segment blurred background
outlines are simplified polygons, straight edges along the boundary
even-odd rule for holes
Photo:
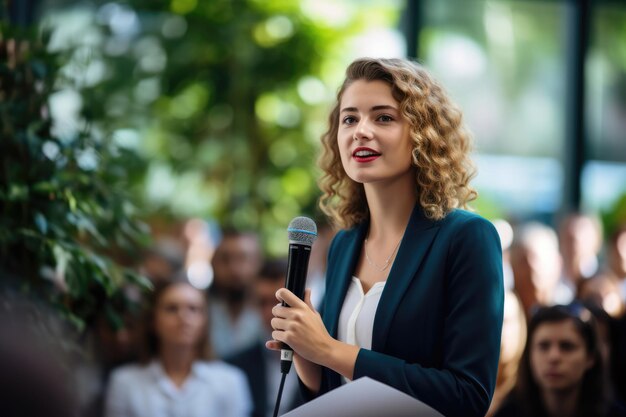
[[[287,252],[286,226],[294,216],[305,215],[319,219],[316,159],[320,137],[327,127],[327,116],[348,63],[360,56],[415,58],[426,66],[443,84],[462,109],[475,141],[477,212],[491,220],[505,222],[503,241],[511,243],[510,226],[534,220],[553,228],[570,212],[583,212],[598,219],[605,239],[626,223],[626,3],[616,0],[299,0],[129,0],[125,1],[1,0],[0,5],[0,132],[0,266],[9,293],[33,293],[83,332],[103,313],[116,329],[124,327],[119,305],[141,298],[127,288],[150,289],[154,277],[184,267],[194,286],[205,289],[213,282],[211,257],[225,229],[252,231],[259,236],[264,256],[281,257]],[[599,260],[607,256],[604,245]]]

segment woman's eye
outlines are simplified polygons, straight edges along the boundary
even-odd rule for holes
[[[546,342],[540,342],[536,345],[539,351],[545,351],[549,350],[550,346],[550,343]]]
[[[382,122],[389,122],[393,121],[393,118],[391,116],[387,115],[382,115],[380,116],[379,116],[378,120]]]
[[[352,116],[347,116],[343,118],[343,123],[346,124],[352,124],[357,120]]]
[[[176,314],[178,311],[178,306],[174,305],[167,305],[163,307],[163,309],[164,311],[169,314]]]

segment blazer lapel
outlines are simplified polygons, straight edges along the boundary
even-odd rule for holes
[[[324,323],[331,336],[336,338],[339,316],[351,279],[358,261],[364,237],[367,230],[368,221],[346,232],[345,238],[340,242],[341,246],[337,247],[334,265],[329,265],[328,271],[333,271],[331,278],[327,283],[326,293],[326,299],[324,307]]]
[[[384,348],[390,324],[406,290],[411,282],[415,277],[423,258],[431,244],[439,229],[438,223],[425,217],[421,206],[417,205],[413,211],[391,270],[379,302],[375,317],[372,341],[372,350],[381,352]]]

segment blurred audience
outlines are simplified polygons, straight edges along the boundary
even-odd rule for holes
[[[537,222],[530,222],[520,226],[515,229],[510,251],[510,256],[514,282],[514,289],[520,298],[527,317],[529,317],[533,308],[537,306],[551,305],[557,301],[562,264],[562,260],[559,252],[557,234],[549,227]]]
[[[75,375],[81,387],[80,396],[82,415],[86,417],[99,417],[103,415],[105,388],[112,370],[124,364],[137,361],[139,357],[141,311],[141,292],[137,287],[128,286],[115,291],[103,305],[90,327],[85,346],[86,360],[74,369]]]
[[[183,278],[168,282],[160,282],[156,285],[146,312],[144,323],[143,343],[140,363],[123,366],[113,371],[106,396],[105,413],[107,417],[211,416],[238,417],[248,416],[252,408],[251,398],[245,376],[239,369],[220,361],[211,360],[210,340],[207,333],[207,305],[206,294],[192,286]]]
[[[603,362],[598,343],[598,337],[594,318],[591,312],[579,302],[566,306],[559,305],[539,308],[531,318],[528,328],[528,340],[521,361],[517,384],[502,406],[496,413],[497,417],[522,416],[570,417],[626,416],[626,409],[619,403],[611,399]]]
[[[504,219],[496,219],[492,221],[496,229],[500,239],[502,251],[503,263],[503,271],[504,289],[514,289],[514,280],[510,257],[510,251],[514,233],[510,222]]]
[[[571,213],[564,217],[558,228],[559,246],[563,262],[561,281],[565,289],[564,298],[568,296],[569,300],[561,299],[561,303],[570,301],[575,297],[577,288],[584,280],[596,274],[599,268],[598,256],[602,246],[602,230],[600,222],[596,217],[580,213]]]
[[[254,299],[262,320],[263,331],[256,343],[238,354],[225,359],[245,372],[248,378],[254,403],[253,417],[272,417],[281,377],[280,366],[280,353],[265,348],[265,342],[272,339],[271,335],[272,329],[270,321],[274,317],[271,310],[278,302],[275,295],[278,289],[284,287],[287,270],[287,260],[283,259],[267,260],[263,266],[255,283]],[[297,376],[293,368],[286,379],[279,412],[279,416],[303,403],[298,387]]]
[[[213,284],[209,291],[210,297],[211,337],[215,351],[219,357],[230,356],[254,344],[258,339],[261,327],[260,319],[257,311],[252,304],[252,297],[254,281],[257,277],[263,261],[262,251],[258,236],[254,233],[229,230],[224,232],[222,239],[215,251],[212,261],[214,276]]]
[[[493,416],[494,412],[501,406],[502,402],[508,395],[515,385],[519,366],[522,355],[526,342],[526,323],[525,314],[521,303],[515,292],[506,289],[505,293],[503,327],[502,330],[501,347],[495,391],[493,397],[487,416]]]
[[[146,250],[140,264],[139,272],[155,283],[168,281],[178,271],[183,267],[185,255],[185,250],[181,242],[172,237],[160,237],[153,246]]]
[[[197,288],[201,289],[205,289],[211,285],[214,278],[214,274],[211,262],[215,249],[216,233],[213,229],[213,223],[207,221],[202,219],[195,218],[187,221],[184,225],[183,232],[184,240],[186,244],[185,267],[189,281]]]
[[[582,301],[595,305],[601,308],[612,317],[617,319],[623,315],[625,307],[623,300],[621,298],[619,285],[617,281],[606,274],[600,274],[588,279],[582,280],[578,286],[578,294],[577,298]]]
[[[626,402],[626,268],[626,224],[622,224],[609,234],[606,244],[606,261],[598,275],[592,279],[589,285],[585,285],[580,288],[580,297],[582,298],[598,300],[603,308],[613,317],[613,349],[611,369],[616,392],[620,399]],[[619,294],[619,303],[616,297],[615,293]]]
[[[78,385],[73,377],[72,355],[68,349],[77,347],[74,333],[70,333],[56,312],[40,306],[18,295],[5,292],[0,281],[0,415],[4,417],[70,417],[78,415],[79,403],[77,396]]]
[[[622,301],[626,303],[626,224],[623,224],[612,233],[607,242],[607,267],[603,272],[603,274],[616,281],[620,289]]]

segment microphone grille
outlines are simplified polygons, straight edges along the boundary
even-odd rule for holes
[[[305,217],[296,217],[290,222],[287,230],[289,242],[292,243],[301,244],[311,246],[317,237],[317,228],[315,223],[312,219]]]

